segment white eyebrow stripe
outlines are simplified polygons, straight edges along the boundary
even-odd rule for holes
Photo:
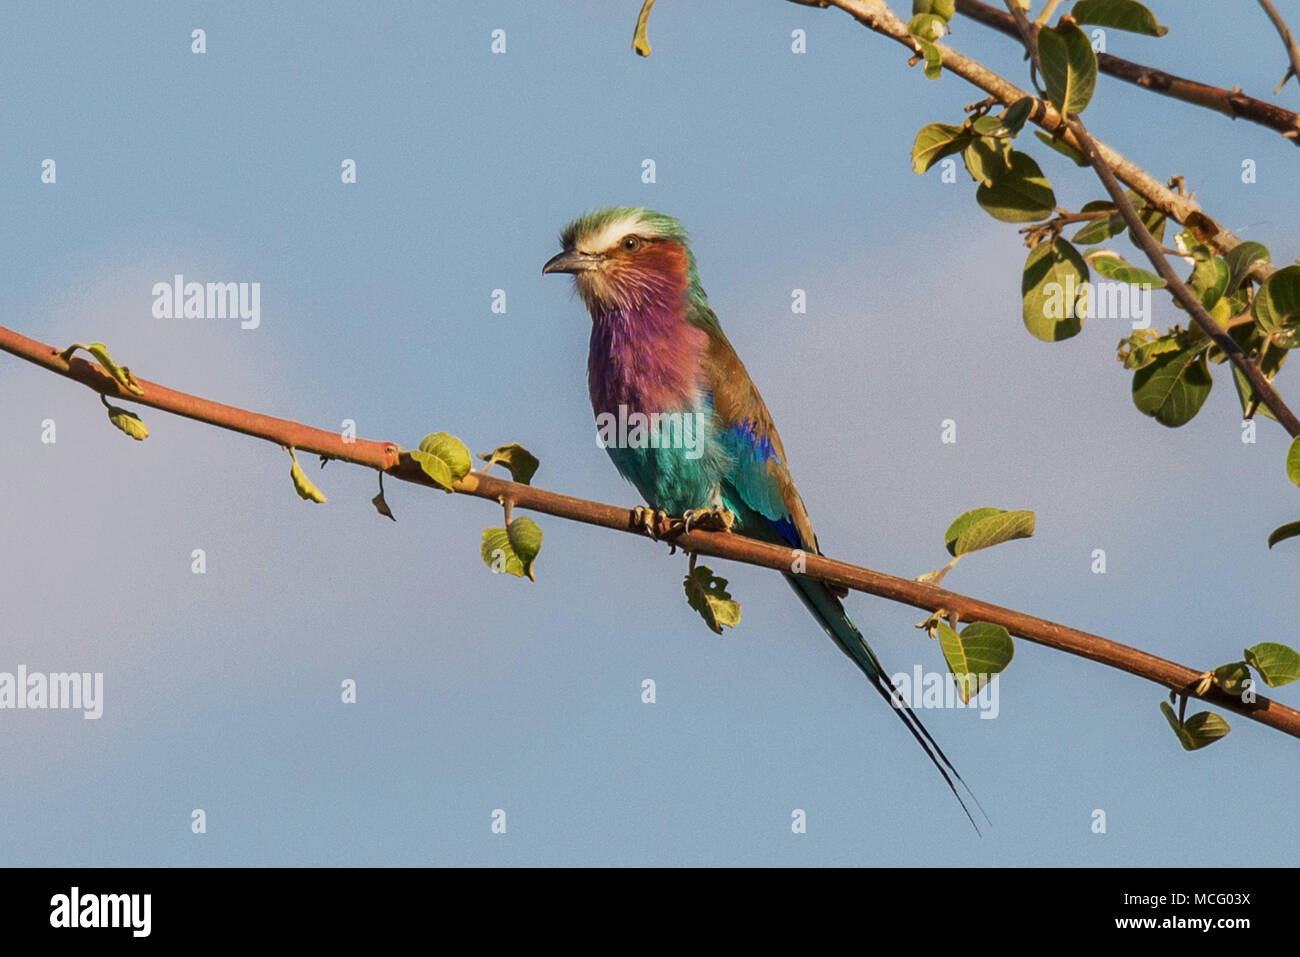
[[[579,252],[590,253],[604,252],[614,246],[621,238],[645,225],[641,217],[635,214],[629,214],[612,221],[597,233],[577,237],[575,247]]]

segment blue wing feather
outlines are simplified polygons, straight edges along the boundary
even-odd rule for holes
[[[777,450],[769,429],[751,419],[742,419],[723,429],[718,439],[727,452],[731,464],[724,477],[723,498],[739,500],[729,505],[742,519],[742,531],[757,537],[771,538],[773,534],[780,540],[794,547],[804,547],[804,543],[792,515],[786,489],[793,489],[785,465]],[[750,521],[745,521],[747,512],[753,515]],[[744,508],[736,509],[735,504],[743,504]]]

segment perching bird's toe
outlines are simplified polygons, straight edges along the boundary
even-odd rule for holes
[[[736,522],[736,514],[721,506],[714,506],[710,508],[689,510],[683,513],[682,520],[683,532],[688,533],[694,528],[705,530],[731,532]]]
[[[669,520],[667,513],[662,509],[654,509],[643,506],[636,506],[633,510],[633,525],[640,530],[655,540],[660,540],[660,530],[668,526]]]

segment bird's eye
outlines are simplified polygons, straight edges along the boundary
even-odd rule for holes
[[[627,252],[635,252],[641,247],[642,241],[639,237],[632,235],[624,237],[620,244],[622,249]]]

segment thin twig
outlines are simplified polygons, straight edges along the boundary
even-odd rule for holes
[[[1059,236],[1065,227],[1079,222],[1090,221],[1118,214],[1118,210],[1110,206],[1100,210],[1073,213],[1061,211],[1052,219],[1028,224],[1017,231],[1024,236],[1026,245],[1033,248],[1047,236]]]
[[[1193,230],[1199,240],[1222,255],[1239,246],[1242,241],[1230,231],[1209,217],[1193,197],[1177,193],[1105,143],[1097,142],[1099,151],[1117,177],[1145,199],[1149,206]],[[940,54],[942,66],[993,96],[1006,106],[1031,95],[992,70],[938,41],[931,43]],[[907,48],[910,54],[915,52],[915,44],[905,25],[882,0],[827,0],[828,4],[844,11],[868,29],[893,39]],[[1082,149],[1072,132],[1049,102],[1035,98],[1029,120],[1077,150]],[[1261,283],[1277,269],[1270,263],[1261,259],[1252,265],[1247,276]]]
[[[1246,95],[1238,88],[1228,89],[1190,79],[1104,53],[1098,53],[1098,65],[1101,72],[1165,96],[1215,111],[1233,118],[1240,118],[1276,131],[1300,147],[1300,115],[1283,107]],[[1011,15],[979,0],[956,0],[956,8],[959,13],[1016,39],[1020,38],[1015,22]]]
[[[1083,151],[1127,223],[1131,234],[1174,296],[1213,343],[1221,349],[1249,382],[1254,398],[1266,405],[1292,438],[1300,435],[1300,420],[1288,406],[1258,365],[1227,332],[1210,315],[1197,296],[1188,289],[1169,262],[1161,247],[1150,233],[1102,156],[1095,141],[1075,116],[1068,122],[1083,147]]]
[[[1092,137],[1077,116],[1070,116],[1067,122],[1086,157],[1128,225],[1131,234],[1158,273],[1166,282],[1171,293],[1206,335],[1242,373],[1252,388],[1251,400],[1261,402],[1271,410],[1278,421],[1292,437],[1300,436],[1300,421],[1290,409],[1256,362],[1210,315],[1197,296],[1190,291],[1167,260],[1164,250],[1147,229]],[[1015,16],[1024,46],[1034,62],[1038,62],[1037,33],[1023,16]],[[1010,9],[1015,12],[1014,0],[1006,0]]]
[[[1214,686],[1195,694],[1205,673],[1093,634],[921,582],[750,539],[738,534],[695,529],[674,538],[672,543],[690,553],[713,556],[789,573],[798,560],[804,573],[831,583],[932,612],[940,610],[966,621],[984,621],[1004,626],[1013,635],[1145,678],[1181,694],[1198,697],[1300,739],[1300,712],[1261,696],[1249,703]],[[124,394],[119,384],[96,364],[79,357],[63,358],[55,348],[0,326],[0,349],[52,372],[84,384],[102,395],[121,396],[131,401],[286,446],[375,469],[407,482],[438,487],[396,443],[342,437],[339,433],[228,406],[137,378],[143,394]],[[471,472],[454,484],[454,491],[498,503],[508,498],[514,506],[617,531],[644,534],[631,509],[590,501],[500,479],[481,472]]]
[[[1278,32],[1287,51],[1290,64],[1275,92],[1280,92],[1285,85],[1288,78],[1295,76],[1300,83],[1300,50],[1286,22],[1269,0],[1259,0],[1260,4]]]
[[[1119,211],[1112,206],[1090,211],[1068,212],[1060,212],[1052,219],[1027,225],[1019,229],[1019,233],[1028,233],[1038,230],[1049,228],[1058,231],[1066,226],[1079,222],[1090,221],[1115,214]]]
[[[1052,14],[1063,0],[1049,0],[1034,21],[1038,25],[1044,25],[1049,21]]]
[[[1019,4],[1018,0],[1005,0],[1008,11],[1022,37],[1036,36],[1037,24],[1029,21],[1024,8]],[[1026,44],[1036,76],[1041,76],[1041,62],[1036,44]]]

